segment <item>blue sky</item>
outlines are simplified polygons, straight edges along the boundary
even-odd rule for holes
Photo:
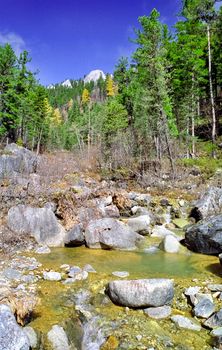
[[[42,84],[49,84],[63,81],[68,78],[78,79],[94,69],[100,69],[111,73],[120,56],[129,56],[135,46],[128,39],[133,36],[133,28],[138,26],[138,16],[148,15],[154,7],[160,12],[162,21],[170,25],[175,23],[180,6],[180,0],[54,0],[0,0],[0,44],[11,43],[17,54],[25,49],[29,51],[32,58],[31,68],[35,70],[39,69],[39,79]]]

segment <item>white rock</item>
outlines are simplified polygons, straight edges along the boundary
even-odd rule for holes
[[[51,271],[49,272],[44,271],[43,273],[43,277],[45,280],[54,281],[60,281],[61,279],[61,274],[58,272]]]
[[[151,236],[152,235],[154,237],[164,237],[168,235],[172,235],[176,237],[177,236],[173,233],[175,232],[169,231],[171,230],[166,229],[166,227],[162,225],[163,226],[159,226],[157,225],[153,228]]]
[[[201,330],[201,326],[198,324],[194,322],[190,319],[186,317],[179,315],[174,315],[176,316],[172,316],[171,319],[179,328],[183,328],[192,330],[196,331],[200,331]]]
[[[129,227],[133,230],[138,233],[149,233],[150,228],[150,224],[151,220],[149,215],[142,215],[137,217],[128,219],[127,223]]]
[[[200,287],[196,286],[192,286],[194,287],[190,287],[185,290],[184,294],[187,296],[194,296],[200,291]]]
[[[160,244],[160,249],[161,249],[168,253],[178,253],[180,249],[180,244],[175,236],[171,235],[166,235],[163,240]]]
[[[70,350],[70,348],[67,336],[63,328],[57,325],[54,325],[47,335],[48,339],[52,346],[53,350]]]
[[[29,326],[28,326],[24,328],[24,331],[29,339],[30,345],[32,348],[36,348],[38,343],[38,340],[37,335],[33,328]]]
[[[114,271],[113,273],[112,271],[112,275],[113,275],[120,278],[125,278],[129,276],[129,272],[125,271]]]

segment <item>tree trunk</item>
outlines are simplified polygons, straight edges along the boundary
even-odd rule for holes
[[[192,158],[195,158],[195,103],[194,86],[195,79],[194,78],[194,73],[192,76],[192,100],[191,117],[191,128],[192,144],[192,150],[191,154]]]
[[[42,136],[42,128],[39,135],[37,146],[36,155],[37,156],[38,156],[40,152],[40,148]]]
[[[191,124],[192,140],[192,158],[195,158],[195,152],[196,154],[195,145],[195,121],[193,113],[191,119]]]
[[[215,107],[213,90],[212,75],[212,65],[211,46],[211,45],[210,26],[208,23],[207,27],[207,31],[208,47],[208,61],[209,82],[211,106],[212,118],[212,139],[213,147],[214,147],[216,139],[216,120]],[[212,155],[215,159],[216,153],[215,155],[215,151],[213,148]]]
[[[189,128],[190,130],[189,123],[189,117],[187,117],[187,121],[186,132],[186,158],[189,159],[190,157],[189,141],[190,137]]]
[[[169,158],[172,172],[173,178],[174,180],[175,176],[175,169],[174,162],[173,158],[170,144],[168,135],[168,131],[166,129],[165,132],[165,136],[167,148]]]
[[[87,138],[88,148],[88,160],[89,162],[90,154],[91,138],[91,121],[90,110],[88,107],[88,134]]]

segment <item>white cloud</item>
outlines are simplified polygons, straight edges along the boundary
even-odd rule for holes
[[[25,48],[25,42],[21,36],[15,33],[11,32],[6,33],[0,32],[0,45],[10,44],[15,52],[16,55],[19,55]]]

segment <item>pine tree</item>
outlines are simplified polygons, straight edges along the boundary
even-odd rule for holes
[[[215,99],[213,87],[212,68],[212,46],[211,39],[212,31],[211,33],[212,26],[216,18],[215,3],[218,1],[214,0],[183,0],[183,8],[182,13],[190,22],[199,21],[205,25],[206,29],[206,33],[208,45],[208,65],[209,85],[210,99],[212,119],[212,130],[211,134],[213,146],[213,150],[212,154],[214,158],[215,156],[214,146],[216,141],[216,122],[215,103]]]
[[[0,134],[6,134],[12,141],[16,141],[16,128],[19,124],[18,115],[18,96],[16,92],[17,79],[19,71],[19,69],[16,55],[9,44],[5,44],[7,45],[0,47]]]
[[[187,156],[195,156],[195,124],[198,114],[200,97],[205,93],[202,87],[206,82],[207,72],[205,65],[205,52],[207,45],[206,37],[202,34],[202,24],[198,22],[193,23],[186,21],[176,23],[176,40],[172,42],[169,47],[168,54],[170,62],[171,90],[171,96],[173,104],[173,111],[176,116],[177,124],[181,136],[186,136]],[[190,150],[190,139],[192,142],[192,150]]]
[[[176,130],[172,112],[172,107],[169,95],[167,82],[168,80],[166,68],[167,63],[166,56],[165,43],[166,29],[159,21],[159,13],[154,9],[149,16],[144,16],[139,18],[141,29],[136,31],[137,37],[135,43],[139,46],[133,56],[135,67],[135,76],[131,86],[134,93],[134,103],[135,125],[143,132],[145,137],[153,140],[156,151],[156,155],[161,161],[162,153],[162,143],[165,142],[168,151],[168,155],[170,160],[172,171],[174,174],[174,167],[169,139],[169,133],[170,127],[175,134]]]

